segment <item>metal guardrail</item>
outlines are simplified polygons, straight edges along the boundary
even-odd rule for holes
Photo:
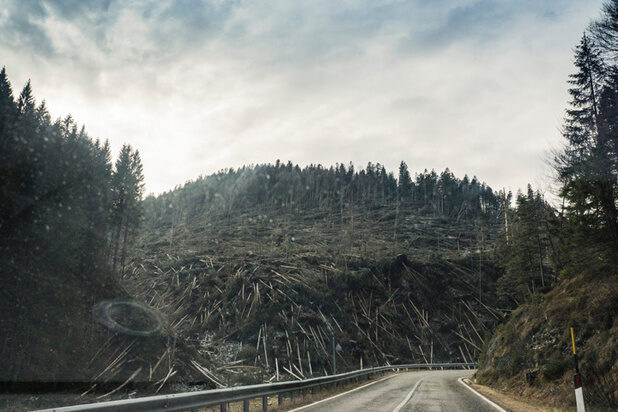
[[[225,412],[229,403],[236,402],[243,402],[243,411],[249,411],[249,400],[262,397],[262,410],[266,411],[268,407],[268,397],[277,396],[280,405],[284,396],[288,394],[293,400],[295,391],[304,394],[308,389],[312,391],[321,387],[333,386],[353,380],[357,381],[361,378],[367,378],[390,371],[394,371],[414,369],[455,369],[476,367],[477,363],[436,363],[434,364],[409,364],[382,366],[338,374],[301,380],[252,385],[210,390],[153,396],[131,399],[110,401],[47,409],[37,412],[69,412],[84,411],[107,412],[139,412],[152,411],[156,412],[183,411],[195,411],[200,408],[220,405],[221,412]]]

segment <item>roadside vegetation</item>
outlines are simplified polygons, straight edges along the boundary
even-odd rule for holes
[[[575,69],[569,80],[571,98],[563,127],[564,147],[554,154],[554,165],[563,205],[544,226],[534,223],[536,217],[547,212],[530,192],[525,198],[518,198],[514,231],[498,249],[506,270],[505,276],[498,281],[498,293],[523,304],[512,313],[507,322],[499,325],[494,336],[486,344],[481,359],[480,382],[528,395],[561,407],[573,404],[572,376],[574,372],[569,328],[573,326],[580,358],[585,398],[590,406],[615,410],[618,406],[618,257],[618,139],[617,135],[618,119],[617,103],[618,99],[618,1],[609,1],[604,4],[602,18],[593,22],[575,49],[574,63]],[[551,246],[549,255],[543,255],[541,244],[547,240]],[[541,288],[535,291],[530,282],[532,278],[541,279]],[[549,278],[546,263],[553,268]]]
[[[73,385],[80,388],[92,381],[108,389],[107,383],[125,379],[128,375],[113,361],[123,353],[113,342],[115,338],[92,317],[94,304],[107,299],[130,298],[119,283],[142,218],[143,175],[139,152],[127,144],[123,147],[116,161],[112,163],[109,144],[89,137],[84,128],[80,128],[71,116],[52,121],[44,101],[36,104],[30,81],[15,98],[5,69],[0,70],[0,269],[0,328],[3,332],[0,342],[0,382],[7,391],[57,389]],[[144,346],[133,337],[117,337],[117,340],[138,350]]]

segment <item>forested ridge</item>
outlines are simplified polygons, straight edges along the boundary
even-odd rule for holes
[[[356,171],[353,164],[339,164],[326,168],[321,165],[310,165],[303,168],[290,162],[277,163],[224,170],[207,177],[201,177],[169,192],[153,197],[146,198],[144,203],[152,218],[158,221],[169,223],[178,218],[187,218],[208,212],[226,215],[249,209],[266,211],[280,208],[289,209],[328,209],[339,212],[350,207],[361,207],[365,208],[391,206],[398,206],[417,209],[423,215],[437,215],[459,219],[486,214],[499,214],[500,202],[505,196],[494,192],[475,177],[458,179],[447,169],[439,174],[432,170],[417,174],[413,180],[405,162],[401,162],[398,178],[378,163],[370,163],[363,169]]]
[[[282,365],[280,372],[293,376],[306,376],[307,370],[322,374],[332,369],[328,348],[332,335],[342,348],[339,369],[354,369],[363,361],[365,366],[399,362],[475,360],[487,333],[504,314],[496,297],[495,283],[502,273],[493,256],[493,246],[503,224],[509,194],[495,192],[476,178],[456,178],[450,171],[411,173],[402,161],[397,178],[377,163],[356,171],[353,165],[299,167],[291,163],[278,163],[221,171],[144,201],[145,226],[135,259],[124,275],[131,291],[168,314],[179,333],[209,357],[203,361],[217,366],[220,381],[231,383],[268,379],[275,363]],[[239,376],[234,364],[241,360],[257,368]]]
[[[142,208],[143,175],[139,152],[128,145],[123,146],[116,162],[112,163],[109,143],[90,138],[84,128],[80,128],[71,116],[52,120],[44,101],[37,105],[29,81],[15,99],[5,68],[1,68],[0,77],[0,260],[2,287],[0,291],[0,329],[4,331],[0,344],[0,381],[5,382],[45,382],[90,381],[101,364],[92,358],[96,347],[104,342],[105,334],[93,326],[92,307],[99,300],[127,295],[118,284],[119,276],[141,220]],[[41,366],[50,363],[56,365],[53,369]]]

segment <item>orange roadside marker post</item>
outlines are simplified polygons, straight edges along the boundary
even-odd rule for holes
[[[577,412],[585,412],[585,408],[583,395],[582,382],[581,375],[579,369],[577,356],[575,342],[573,326],[570,329],[572,341],[572,345],[575,367],[576,374],[574,376],[574,383]]]

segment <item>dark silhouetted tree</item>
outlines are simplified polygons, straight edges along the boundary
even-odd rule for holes
[[[141,203],[143,192],[143,172],[139,151],[134,151],[130,145],[124,145],[116,162],[112,180],[113,203],[112,212],[113,231],[112,244],[112,270],[122,272],[126,261],[127,249],[139,225],[142,213]]]
[[[407,166],[405,162],[401,161],[399,168],[398,187],[398,196],[400,201],[405,201],[411,199],[412,193],[412,182],[410,174]]]

